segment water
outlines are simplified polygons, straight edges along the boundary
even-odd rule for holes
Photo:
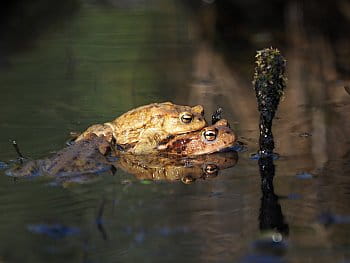
[[[186,185],[180,182],[146,182],[118,169],[115,175],[107,173],[82,184],[52,185],[50,179],[39,177],[18,181],[4,175],[4,169],[0,169],[0,261],[9,262],[292,262],[350,262],[350,189],[349,168],[350,97],[348,93],[349,66],[346,61],[348,37],[338,35],[331,41],[318,29],[307,35],[300,26],[300,5],[292,1],[286,5],[284,28],[257,27],[242,35],[231,35],[221,27],[226,14],[221,2],[215,5],[191,6],[173,1],[127,1],[83,2],[68,1],[64,6],[48,6],[43,1],[24,9],[23,23],[14,23],[19,16],[14,7],[5,24],[7,31],[1,31],[2,42],[0,76],[1,108],[0,121],[0,168],[17,156],[9,140],[16,139],[23,154],[34,159],[45,157],[63,148],[71,131],[81,131],[91,124],[107,121],[134,107],[156,101],[173,101],[180,104],[204,104],[207,117],[219,106],[248,150],[240,152],[236,166],[224,170],[216,177]],[[279,47],[288,61],[288,86],[273,125],[277,154],[274,192],[263,193],[257,160],[250,159],[258,148],[258,113],[251,83],[255,50],[272,45]],[[262,213],[276,221],[283,230],[270,229],[263,224]],[[211,26],[216,20],[218,25],[216,29]],[[226,48],[223,41],[233,44]],[[243,44],[248,37],[250,45]],[[281,42],[281,33],[286,39]]]

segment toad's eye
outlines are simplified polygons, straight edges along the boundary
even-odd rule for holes
[[[213,130],[207,130],[203,132],[203,134],[204,138],[208,141],[212,141],[216,139],[217,135],[217,130],[215,129]]]
[[[213,164],[208,164],[204,166],[203,171],[204,169],[205,174],[210,175],[212,175],[217,174],[219,169],[217,165]]]
[[[193,115],[190,113],[186,112],[184,113],[180,116],[180,120],[184,123],[190,123],[193,119]]]

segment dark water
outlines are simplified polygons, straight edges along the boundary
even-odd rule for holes
[[[4,175],[4,169],[0,170],[0,262],[337,262],[350,262],[350,141],[348,135],[350,131],[349,54],[347,34],[327,35],[319,23],[309,31],[301,14],[303,6],[292,0],[283,7],[284,20],[276,28],[266,24],[249,30],[241,24],[230,25],[221,3],[215,6],[197,3],[193,6],[176,1],[136,1],[65,2],[59,7],[48,5],[44,2],[20,8],[11,7],[1,32],[0,69],[0,160],[6,162],[17,158],[9,139],[16,139],[24,155],[34,159],[44,157],[64,147],[70,131],[81,131],[91,124],[107,121],[134,107],[152,102],[170,100],[180,104],[204,104],[208,118],[218,105],[224,108],[224,115],[249,150],[239,153],[239,161],[234,167],[221,171],[218,177],[186,185],[180,182],[141,182],[119,169],[114,177],[108,173],[88,183],[53,187],[47,178],[35,178],[17,181]],[[275,149],[281,156],[275,163],[274,192],[262,193],[258,162],[249,158],[258,148],[258,113],[251,83],[255,50],[271,45],[279,47],[288,61],[288,87],[274,122]],[[347,17],[346,9],[342,16]]]

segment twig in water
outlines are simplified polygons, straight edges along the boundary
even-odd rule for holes
[[[220,107],[218,107],[214,113],[212,115],[212,125],[213,125],[222,118],[221,113],[222,115],[223,109]]]
[[[20,151],[19,147],[16,141],[17,140],[10,140],[18,156],[18,159],[22,165],[23,163],[23,161],[25,158]]]

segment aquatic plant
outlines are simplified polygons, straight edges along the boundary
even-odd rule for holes
[[[286,61],[280,53],[279,49],[267,48],[256,52],[256,64],[253,82],[260,114],[260,137],[259,141],[260,149],[260,154],[273,154],[274,142],[271,128],[273,119],[286,85],[286,77],[285,75]]]

